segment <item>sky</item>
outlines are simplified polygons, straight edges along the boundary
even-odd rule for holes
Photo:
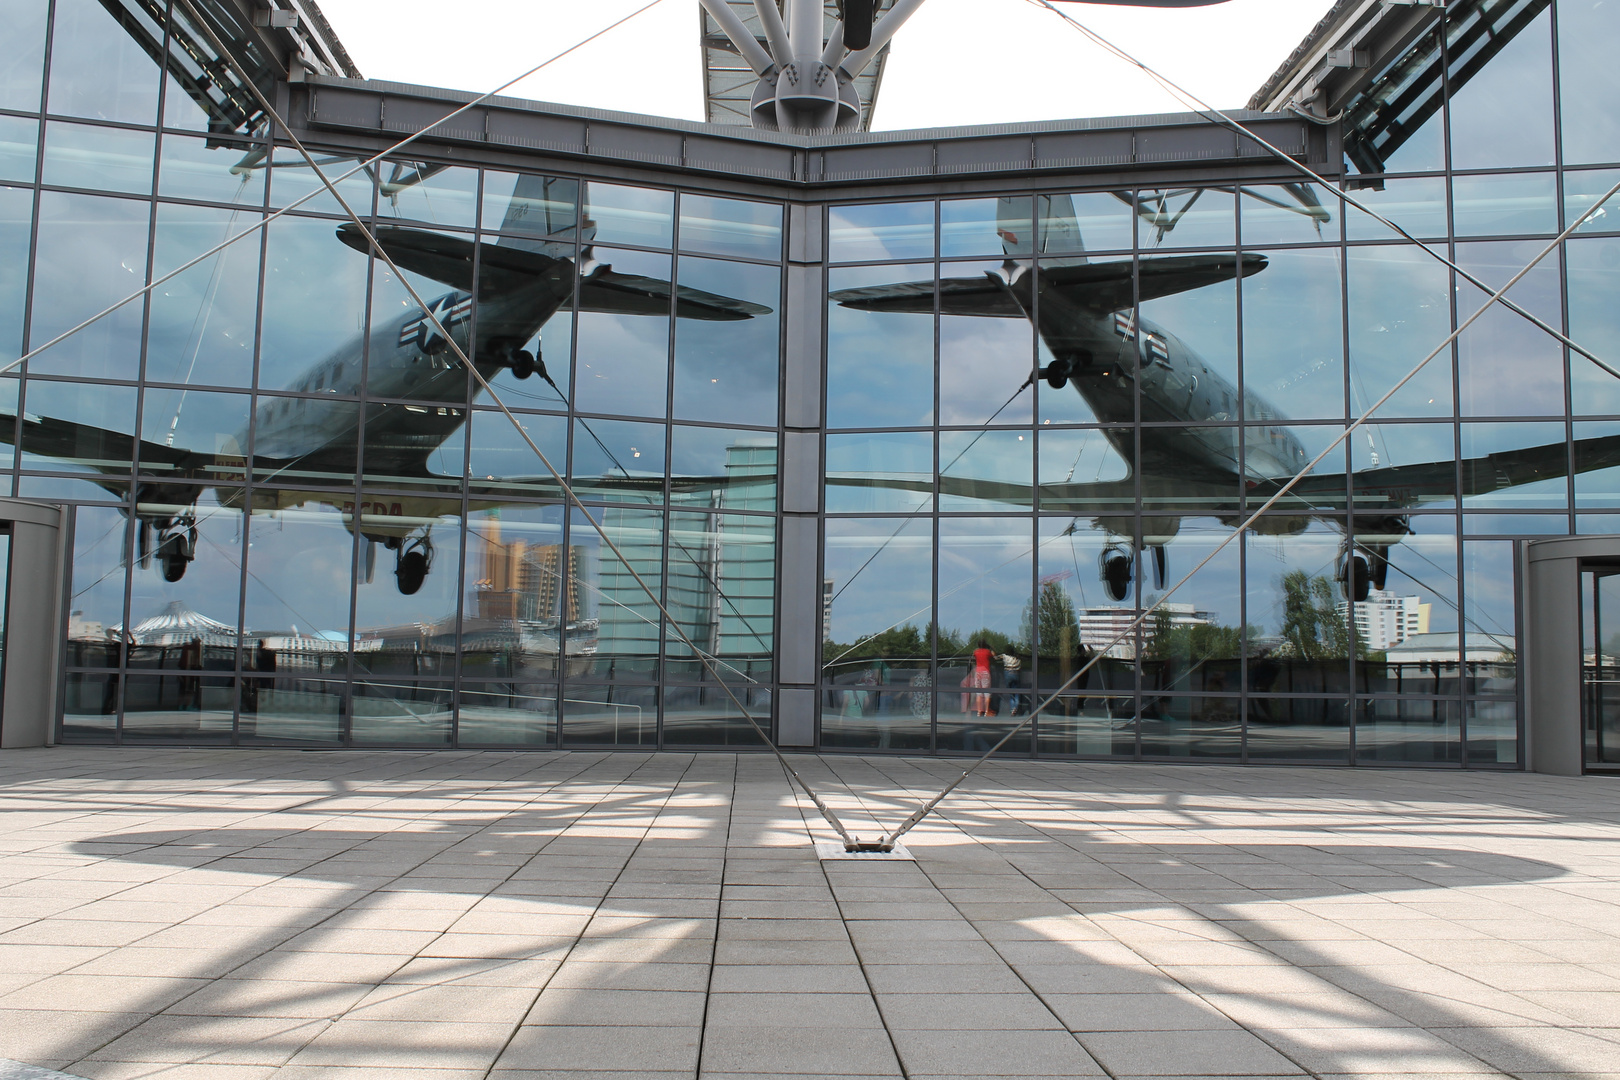
[[[1051,13],[1026,0],[929,0],[896,37],[873,121],[874,130],[1186,111],[1143,74],[1102,51]],[[319,0],[322,9],[365,77],[485,92],[641,7],[648,0],[595,0],[588,4],[551,0],[459,0],[452,20],[442,0]],[[1332,5],[1332,0],[1231,0],[1208,8],[1161,10],[1064,4],[1067,13],[1220,108],[1241,108]],[[697,120],[703,119],[698,0],[661,0],[651,9],[507,91],[508,96]]]

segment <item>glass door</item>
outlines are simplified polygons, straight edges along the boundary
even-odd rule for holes
[[[1620,564],[1583,562],[1581,572],[1582,634],[1582,719],[1585,770],[1589,772],[1610,771],[1620,772]]]

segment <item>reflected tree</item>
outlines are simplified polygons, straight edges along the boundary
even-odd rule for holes
[[[1021,624],[1021,645],[1026,650],[1038,643],[1039,655],[1049,659],[1063,656],[1074,657],[1082,648],[1077,613],[1070,597],[1057,580],[1043,583],[1035,600],[1026,605]],[[1032,637],[1031,630],[1034,625],[1036,632]]]
[[[1283,576],[1280,583],[1283,596],[1284,620],[1277,654],[1307,660],[1336,659],[1348,657],[1353,648],[1358,658],[1367,658],[1365,644],[1356,633],[1348,608],[1340,608],[1335,582],[1324,576],[1308,574],[1305,570],[1295,570]]]

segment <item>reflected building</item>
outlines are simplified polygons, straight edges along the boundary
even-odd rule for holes
[[[1052,693],[1058,697],[1004,752],[1064,757],[1518,768],[1522,755],[1520,552],[1531,537],[1620,533],[1619,215],[1595,202],[1620,176],[1620,115],[1610,87],[1620,11],[1600,0],[1452,0],[1444,5],[1339,3],[1238,117],[1290,160],[1191,114],[810,137],[745,128],[713,78],[708,124],[494,98],[373,162],[380,141],[420,132],[468,94],[365,80],[307,0],[294,27],[260,25],[223,0],[198,0],[230,57],[166,0],[25,0],[13,6],[0,101],[0,367],[0,419],[0,462],[12,496],[71,507],[60,741],[412,747],[739,747],[756,742],[739,700],[789,747],[973,754]],[[1346,430],[1569,223],[1577,231],[1495,307],[1346,438]],[[383,260],[291,146],[307,142],[387,254]],[[275,89],[289,133],[247,93],[244,76]],[[140,285],[162,284],[59,342],[40,348]]]

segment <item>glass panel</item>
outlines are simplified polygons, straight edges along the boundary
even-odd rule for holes
[[[989,430],[974,432],[949,431],[940,433],[940,509],[947,511],[974,511],[1001,510],[1032,505],[1032,462],[1034,438],[1031,432]]]
[[[450,342],[470,356],[473,316],[473,299],[465,288],[446,289],[445,285],[423,275],[405,272],[402,279],[378,259],[373,269],[371,326],[364,366],[367,392],[374,397],[410,399],[448,406],[466,406],[470,380]],[[347,341],[326,361],[331,370],[308,370],[292,388],[305,391],[351,395],[359,393],[360,343]],[[419,435],[439,435],[453,426],[441,413],[419,411],[401,416],[396,414],[386,418],[368,414],[369,419]],[[484,340],[486,354],[477,359],[489,361],[488,351],[499,340],[509,341],[529,336],[533,323],[510,335],[501,334],[500,317],[494,310]],[[449,236],[417,233],[445,246],[459,244],[464,256],[471,256],[472,242]],[[434,314],[431,320],[417,298]]]
[[[1133,512],[1135,503],[1135,484],[1126,458],[1115,445],[1122,441],[1126,448],[1125,453],[1134,458],[1134,434],[1128,429],[1043,428],[1039,430],[1039,476],[1041,509],[1052,511],[1070,510],[1080,513]]]
[[[152,189],[155,145],[153,133],[57,122],[46,123],[42,177],[45,184],[148,195]]]
[[[1580,573],[1582,616],[1582,719],[1585,766],[1587,770],[1608,772],[1620,762],[1620,711],[1617,707],[1616,687],[1620,684],[1614,657],[1620,650],[1620,635],[1615,634],[1615,612],[1620,609],[1620,576],[1607,568],[1585,569]]]
[[[1247,605],[1246,639],[1250,693],[1329,694],[1347,692],[1350,656],[1356,646],[1338,572],[1342,548],[1341,533],[1325,521],[1293,518],[1264,521],[1245,542]]]
[[[31,242],[34,194],[32,190],[0,186],[0,364],[9,363],[19,357],[22,351],[22,331],[28,274],[28,251]]]
[[[1464,509],[1517,510],[1546,508],[1563,509],[1568,506],[1568,463],[1563,422],[1544,423],[1466,423],[1461,426]]]
[[[147,380],[188,385],[195,383],[245,387],[252,384],[261,241],[256,235],[243,238],[155,289],[151,295],[146,366]],[[159,203],[154,248],[154,277],[166,274],[232,236],[238,236],[254,225],[259,215],[219,209]],[[245,435],[236,453],[245,452]]]
[[[10,116],[0,116],[0,180],[9,180],[30,183],[34,182],[38,143],[39,126],[36,120]]]
[[[460,669],[463,677],[493,678],[511,681],[510,689],[491,688],[488,693],[526,693],[532,680],[555,680],[565,628],[577,649],[583,642],[582,575],[588,553],[581,545],[564,546],[561,506],[511,504],[471,510],[468,521],[466,606],[462,617]],[[553,698],[553,719],[555,693],[541,688],[535,693]]]
[[[934,415],[934,269],[928,265],[902,265],[841,270],[830,272],[827,359],[827,396],[828,424],[832,427],[900,427],[932,424]]]
[[[825,504],[828,512],[911,512],[931,509],[934,478],[933,436],[926,432],[900,432],[863,435],[828,435],[826,442],[826,475]]]
[[[296,205],[301,212],[336,215],[348,219],[342,206],[329,192],[320,178],[295,149],[283,146],[274,151],[269,196],[272,205],[281,208]],[[316,158],[328,180],[335,184],[352,209],[363,216],[370,213],[374,191],[368,170],[356,170],[363,158],[334,158],[319,154]],[[334,228],[336,223],[329,223],[327,228]]]
[[[1564,160],[1567,164],[1615,161],[1620,158],[1620,116],[1614,109],[1610,92],[1614,79],[1613,43],[1620,34],[1620,9],[1605,0],[1560,0],[1557,6],[1558,26],[1558,60]]]
[[[136,566],[131,578],[130,625],[124,636],[130,647],[128,667],[232,672],[237,665],[242,536],[240,509],[221,506],[213,491],[175,487],[146,493],[137,504]],[[234,697],[223,705],[227,716],[234,707]],[[182,700],[196,705],[195,695]]]
[[[1468,535],[1510,535],[1514,536],[1567,535],[1570,531],[1568,513],[1554,514],[1491,514],[1473,513],[1465,516],[1463,522],[1464,532]]]
[[[252,473],[258,483],[298,483],[353,488],[358,451],[358,405],[351,402],[260,395],[256,405]],[[344,498],[340,492],[332,498]]]
[[[563,735],[565,747],[590,746],[655,746],[657,741],[658,717],[658,692],[656,687],[645,685],[590,686],[574,684],[565,688],[563,702],[564,712]]]
[[[492,242],[485,240],[480,252],[480,300],[477,307],[478,358],[481,371],[499,399],[517,408],[565,409],[572,380],[574,324],[573,301],[575,278],[572,242],[554,243],[502,237]],[[398,331],[403,338],[412,335],[417,308],[410,304]],[[431,282],[421,294],[426,298],[442,295],[444,286]],[[474,398],[483,391],[474,382]]]
[[[957,709],[953,694],[941,694],[939,749],[986,750],[1022,703],[1021,695],[991,695],[990,689],[1007,689],[1009,672],[1020,679],[1029,654],[1032,574],[1031,524],[1028,518],[946,518],[940,520],[939,585],[938,687],[960,688],[967,705]],[[1027,734],[1014,741],[1027,750]]]
[[[571,475],[576,491],[620,502],[663,503],[666,429],[664,425],[610,420],[589,420],[581,418],[574,422],[574,457]]]
[[[457,494],[465,457],[464,408],[391,404],[373,404],[366,407],[364,474],[362,481],[375,487]],[[345,413],[347,406],[331,402],[333,414]],[[545,473],[536,459],[534,473]]]
[[[1039,251],[1046,254],[1110,251],[1130,251],[1133,246],[1133,217],[1129,193],[1098,192],[1066,195],[1037,196],[1036,212],[1039,217],[1040,238]]]
[[[457,712],[457,743],[461,746],[482,746],[547,748],[556,746],[557,730],[557,693],[555,684],[521,681],[495,683],[463,682],[459,692]]]
[[[1449,271],[1429,256],[1408,247],[1362,247],[1348,250],[1351,416],[1360,415],[1406,375],[1414,365],[1444,341],[1450,331]],[[1452,415],[1452,372],[1448,354],[1444,350],[1379,410],[1381,417]]]
[[[1350,703],[1347,698],[1283,698],[1249,697],[1246,732],[1246,752],[1250,760],[1318,761],[1346,765],[1349,751]]]
[[[1235,540],[1205,565],[1168,600],[1149,615],[1142,627],[1142,685],[1144,691],[1215,694],[1239,692],[1242,688],[1243,624],[1242,612],[1241,545]],[[1153,603],[1166,588],[1211,555],[1215,548],[1230,536],[1230,530],[1215,520],[1188,519],[1145,519],[1143,541],[1145,562],[1144,607]],[[1177,728],[1156,733],[1160,753],[1187,752],[1166,749],[1192,732]],[[1206,739],[1207,733],[1180,744],[1190,748]]]
[[[1460,757],[1460,701],[1438,698],[1406,697],[1362,700],[1357,703],[1356,760],[1363,762],[1455,763]]]
[[[469,451],[469,490],[475,496],[534,498],[555,495],[558,489],[553,477],[504,413],[478,411],[473,414]],[[528,436],[558,471],[566,474],[568,424],[565,417],[540,414],[516,414]],[[590,422],[593,429],[601,422]]]
[[[354,745],[421,746],[445,746],[450,744],[453,718],[451,685],[445,684],[364,681],[353,684],[352,697],[351,739]]]
[[[1410,518],[1408,535],[1398,535],[1398,525],[1381,532],[1365,521],[1358,521],[1356,539],[1368,561],[1371,586],[1366,604],[1358,604],[1356,615],[1360,655],[1359,690],[1379,694],[1457,694],[1461,687],[1459,619],[1458,559],[1455,519],[1449,516],[1427,515]],[[1378,580],[1377,554],[1382,552],[1389,563],[1382,582]],[[1384,612],[1394,611],[1383,623]]]
[[[1620,508],[1620,457],[1615,450],[1620,444],[1620,423],[1610,421],[1573,424],[1574,449],[1573,468],[1576,507],[1581,510],[1610,510]],[[1606,528],[1602,532],[1620,531]]]
[[[345,507],[346,524],[357,527],[362,546],[362,566],[356,594],[355,633],[356,668],[369,674],[405,679],[454,675],[461,539],[460,501],[363,492],[356,514]]]
[[[478,202],[477,188],[478,170],[422,162],[396,161],[380,163],[376,168],[379,179],[378,218],[391,222],[412,222],[435,226],[471,229],[477,224]]]
[[[1139,245],[1144,251],[1176,247],[1234,247],[1236,242],[1235,199],[1232,191],[1218,188],[1189,188],[1144,190],[1137,193],[1139,215],[1141,222]]]
[[[114,5],[115,11],[94,0],[56,0],[47,110],[52,113],[138,124],[154,125],[157,114],[159,68],[143,48],[160,49],[165,30],[143,5]]]
[[[1457,236],[1480,235],[1549,234],[1557,231],[1557,204],[1554,173],[1494,176],[1456,176],[1453,181],[1455,232]]]
[[[263,489],[254,491],[254,508],[249,520],[249,542],[244,621],[254,639],[255,670],[276,672],[275,690],[303,693],[298,681],[345,674],[350,636],[350,591],[353,580],[354,543],[350,534],[351,515],[316,501],[311,494],[289,490]],[[322,716],[329,716],[327,704],[309,705]],[[260,698],[261,711],[280,704]],[[329,692],[318,688],[314,691],[325,701]]]
[[[1450,65],[1449,99],[1452,169],[1550,165],[1555,161],[1549,0],[1534,0],[1527,4],[1496,5],[1488,15],[1484,5],[1451,22],[1448,45]]]
[[[121,679],[115,674],[68,672],[65,677],[65,695],[61,725],[61,741],[68,743],[89,743],[112,742],[115,738],[118,701]]]
[[[1565,406],[1562,349],[1558,340],[1500,304],[1495,304],[1459,338],[1458,355],[1461,412],[1465,415],[1531,416],[1562,414]],[[1457,245],[1456,262],[1492,289],[1499,288],[1536,256],[1542,245],[1535,242]],[[1560,314],[1560,282],[1556,259],[1548,257],[1508,294],[1514,302],[1556,328]],[[1490,294],[1459,278],[1457,285],[1458,320],[1466,319],[1482,306]]]
[[[1033,364],[1032,326],[1024,311],[1033,306],[1028,277],[1022,279],[1021,302],[1002,297],[1002,310],[980,316],[984,287],[997,288],[991,275],[1002,273],[999,263],[955,263],[942,266],[943,313],[939,325],[940,423],[949,425],[1028,424],[1033,418],[1034,395],[1028,392]],[[975,291],[961,296],[966,303],[959,307],[952,301],[966,288]]]
[[[125,680],[123,736],[124,742],[201,743],[228,743],[232,736],[237,681],[233,676],[204,674],[183,664],[174,674],[158,676],[130,676]]]
[[[21,380],[15,373],[0,377],[0,424],[6,423],[5,418],[16,418],[19,404]],[[0,429],[0,470],[8,470],[14,465],[15,455],[13,443],[17,436],[15,430],[7,431]],[[0,476],[0,491],[6,490],[4,478]]]
[[[141,288],[145,284],[150,204],[142,201],[46,192],[40,196],[40,217],[36,252],[31,340],[40,345]],[[29,362],[29,371],[95,378],[134,379],[137,373],[142,303],[137,299],[56,345]]]
[[[161,160],[159,169],[158,192],[163,197],[195,199],[257,207],[264,202],[266,172],[262,160],[264,152],[263,145],[230,139],[201,139],[176,135],[163,135],[161,141]]]
[[[1346,227],[1348,240],[1390,241],[1400,235],[1356,206],[1349,204],[1351,199],[1402,228],[1418,239],[1446,238],[1448,231],[1446,205],[1447,193],[1444,177],[1355,181],[1347,184]]]
[[[1355,505],[1358,513],[1387,513],[1398,516],[1411,508],[1444,509],[1454,508],[1457,490],[1455,431],[1450,424],[1373,424],[1365,425],[1348,439],[1353,472]]]
[[[576,406],[580,411],[660,417],[666,416],[669,366],[669,301],[666,294],[637,299],[640,294],[608,289],[590,290],[582,282],[577,334]],[[672,273],[670,256],[598,248],[594,256],[603,267],[591,273],[619,281],[634,292],[636,277],[650,278],[666,287]]]
[[[588,678],[626,682],[648,682],[656,679],[662,631],[658,607],[648,596],[646,589],[661,590],[664,522],[661,511],[604,508],[591,511],[620,552],[619,556],[601,542],[600,536],[576,509],[571,515],[570,543],[583,549],[580,578],[585,583],[579,633],[569,637],[570,672]],[[643,734],[650,733],[656,718],[656,699],[637,701],[639,722],[647,724]],[[571,684],[565,688],[567,699],[578,698],[586,688]],[[581,658],[577,670],[572,659]]]
[[[1241,219],[1242,245],[1247,248],[1264,245],[1333,242],[1338,241],[1342,214],[1337,191],[1316,184],[1306,183],[1248,187],[1241,189]]]
[[[242,679],[239,731],[239,742],[248,745],[304,744],[336,744],[342,739],[346,686],[340,683],[318,681],[305,676],[324,657],[314,652],[311,643],[288,640],[283,634],[260,638],[246,662],[253,670]]]
[[[780,204],[755,202],[684,193],[680,202],[680,246],[682,250],[776,261],[782,258],[782,208]]]
[[[1138,336],[1140,417],[1147,422],[1187,422],[1213,419],[1217,414],[1232,414],[1237,393],[1237,288],[1233,281],[1225,281],[1148,301],[1140,305],[1140,326]],[[1142,259],[1139,270],[1145,282],[1156,273],[1151,259]]]
[[[1570,338],[1614,366],[1620,354],[1620,307],[1612,301],[1620,291],[1620,239],[1595,237],[1571,240],[1566,244],[1567,290]],[[1620,413],[1620,379],[1578,355],[1570,356],[1573,412],[1586,415]]]
[[[1341,255],[1337,250],[1291,250],[1268,252],[1266,270],[1244,281],[1242,288],[1243,328],[1243,361],[1249,417],[1257,417],[1258,410],[1299,419],[1339,419],[1345,414],[1344,394]],[[1223,416],[1228,412],[1224,399],[1216,409]],[[1274,403],[1286,403],[1281,410]]]
[[[1518,750],[1519,711],[1516,701],[1473,700],[1466,703],[1467,723],[1467,751],[1469,764],[1475,766],[1486,764],[1510,765],[1517,764],[1519,759]]]
[[[0,107],[33,112],[39,109],[44,56],[45,23],[48,16],[48,6],[33,0],[8,0],[2,10],[9,43],[0,58]]]
[[[1038,520],[1039,558],[1035,603],[1020,622],[1035,659],[1033,701],[1040,702],[1066,684],[1100,650],[1106,654],[1058,701],[1038,718],[1041,752],[1091,756],[1134,755],[1136,747],[1135,716],[1135,635],[1114,641],[1135,620],[1135,566],[1130,544],[1118,529],[1128,533],[1133,522],[1122,520],[1114,530],[1105,519],[1093,520],[1089,529],[1076,520],[1047,518]]]
[[[743,416],[760,425],[775,425],[780,366],[779,310],[782,306],[780,272],[768,267],[683,256],[679,262],[679,282],[683,290],[696,290],[756,306],[752,313],[738,319],[709,308],[690,307],[691,317],[677,319],[673,395],[676,418],[734,422]]]
[[[1465,659],[1467,663],[1467,692],[1474,695],[1512,697],[1517,693],[1516,599],[1514,546],[1511,541],[1468,541],[1463,546],[1465,593]],[[1491,736],[1470,730],[1470,741]],[[1490,760],[1498,760],[1493,749]]]
[[[1582,233],[1613,232],[1620,228],[1620,217],[1615,216],[1620,210],[1620,194],[1610,198],[1600,205],[1598,201],[1620,182],[1620,171],[1612,170],[1567,171],[1563,174],[1565,206],[1564,226],[1570,225],[1579,217],[1584,218],[1578,231]]]
[[[136,419],[134,387],[47,381],[29,378],[25,389],[24,414],[29,419],[39,418],[37,423],[24,424],[22,443],[22,468],[40,471],[85,473],[127,479],[133,461],[132,445]],[[111,490],[123,492],[121,483]]]
[[[1146,756],[1204,758],[1208,757],[1237,758],[1242,750],[1242,710],[1239,698],[1199,697],[1172,695],[1158,695],[1143,698],[1140,723],[1142,755]]]
[[[668,583],[665,604],[678,625],[727,682],[770,682],[775,635],[776,525],[773,517],[674,513],[670,517]],[[708,682],[715,676],[672,631],[666,644],[668,678]]]
[[[832,262],[927,259],[935,255],[934,232],[935,203],[930,202],[829,206],[829,255]]]
[[[1345,145],[1347,161],[1356,172],[1395,172],[1437,170],[1444,167],[1443,83],[1442,54],[1439,32],[1426,34],[1373,78],[1367,89],[1345,107]]]
[[[672,435],[671,500],[675,505],[741,510],[772,511],[776,508],[777,451],[775,433],[676,425]]]
[[[368,257],[340,243],[331,220],[282,218],[268,225],[259,385],[268,389],[313,388],[318,375],[340,364],[345,368],[340,385],[354,385],[354,367],[360,362],[365,316]],[[260,452],[270,453],[262,444],[264,432],[260,430]],[[333,384],[331,379],[323,379],[323,390]]]
[[[933,547],[931,523],[925,519],[828,519],[825,524],[823,679],[830,689],[823,696],[822,745],[879,748],[928,748],[933,677],[931,671]]]
[[[1242,496],[1238,466],[1243,429],[1232,425],[1192,427],[1145,427],[1141,429],[1142,478],[1141,484],[1144,509],[1214,514],[1235,512]]]
[[[569,257],[573,255],[580,181],[575,179],[485,170],[481,222],[483,229],[519,234],[533,241],[554,246],[538,248],[549,255]]]
[[[690,745],[760,747],[764,745],[751,724],[744,719],[729,695],[718,686],[701,687],[670,687],[664,693],[664,741],[666,746]],[[768,732],[770,728],[771,695],[768,689],[737,687],[732,690],[747,708],[755,723]]]
[[[1072,378],[1060,379],[1060,385],[1054,388],[1046,375],[1036,378],[1035,389],[1042,424],[1097,423],[1100,417],[1091,399],[1095,399],[1104,414],[1115,422],[1129,422],[1135,419],[1135,405],[1128,380],[1122,387],[1119,380],[1128,376],[1130,323],[1127,313],[1119,313],[1108,323],[1115,328],[1114,337],[1105,338],[1105,362],[1095,371],[1099,378],[1082,382]],[[1049,373],[1055,359],[1047,337],[1056,338],[1060,346],[1077,345],[1047,323],[1036,337],[1036,365],[1038,373]],[[1077,349],[1072,355],[1084,359],[1086,355]]]
[[[667,249],[671,246],[674,192],[614,185],[592,180],[583,189],[584,215],[583,243],[623,244]]]
[[[1013,716],[1013,695],[978,689],[977,682],[987,678],[993,684],[1001,679],[1002,670],[997,663],[994,670],[982,673],[972,670],[961,678],[961,690],[937,694],[938,724],[937,748],[943,753],[960,752],[981,754],[994,748],[1021,721]],[[1029,755],[1031,734],[1026,726],[1009,740],[999,752],[1004,755]],[[942,670],[941,680],[948,677]],[[958,683],[953,675],[949,681]]]
[[[1014,196],[995,199],[950,200],[940,203],[940,253],[942,257],[1004,255],[1008,257],[1028,257],[1035,254],[1036,246],[1032,241],[1033,223],[1031,198]]]
[[[75,510],[66,664],[70,667],[117,667],[121,662],[119,645],[124,619],[124,608],[128,522],[124,513],[114,508],[79,506]],[[116,689],[110,688],[104,714],[116,712]]]

